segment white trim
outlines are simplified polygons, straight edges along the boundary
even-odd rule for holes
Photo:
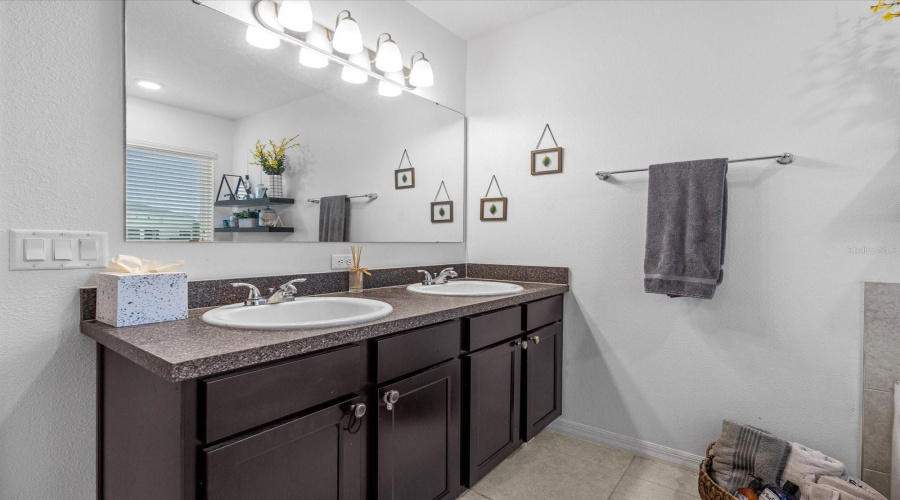
[[[200,150],[183,147],[132,139],[126,139],[126,147],[133,147],[158,151],[165,153],[175,153],[207,159],[218,160],[218,154],[214,152]]]
[[[665,461],[680,465],[699,468],[703,457],[690,453],[641,440],[560,418],[550,424],[548,429],[562,434],[592,442],[627,451],[643,457]]]

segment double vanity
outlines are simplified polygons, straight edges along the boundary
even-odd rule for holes
[[[82,332],[98,341],[98,483],[104,498],[209,498],[422,499],[455,498],[561,414],[563,296],[568,284],[461,280],[432,285],[402,285],[371,288],[360,294],[337,293],[289,298],[283,303],[250,306],[241,304],[191,310],[187,320],[118,328],[90,320],[82,321]]]

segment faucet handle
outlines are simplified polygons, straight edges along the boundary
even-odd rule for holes
[[[449,267],[444,269],[440,272],[440,276],[445,274],[451,277],[457,277],[458,275],[455,271],[453,267]]]
[[[282,293],[283,299],[288,302],[293,300],[293,296],[298,293],[297,288],[293,285],[296,283],[302,283],[308,280],[305,278],[299,278],[287,282],[281,285],[279,289]]]
[[[248,298],[244,301],[244,305],[262,305],[266,303],[266,301],[261,295],[259,289],[255,286],[249,283],[244,283],[241,282],[237,283],[232,283],[232,287],[248,287],[250,290]]]
[[[428,271],[424,270],[418,270],[418,273],[424,273],[425,277],[425,278],[422,283],[424,285],[430,285],[434,284],[434,279],[430,273]]]

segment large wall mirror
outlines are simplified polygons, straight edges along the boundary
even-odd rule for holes
[[[126,42],[126,236],[127,240],[246,242],[267,241],[304,242],[327,241],[378,242],[463,242],[465,162],[465,117],[460,113],[405,91],[391,97],[380,95],[376,78],[354,84],[342,80],[342,66],[333,62],[317,70],[298,64],[300,48],[285,42],[273,49],[261,49],[247,42],[248,24],[208,7],[188,1],[129,0],[125,4]],[[283,175],[267,176],[254,155],[257,140],[269,151],[284,140],[294,138],[297,146],[286,148]]]

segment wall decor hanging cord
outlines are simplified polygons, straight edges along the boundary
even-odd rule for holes
[[[378,198],[378,194],[376,193],[368,193],[361,195],[347,196],[347,198],[364,198],[362,197],[369,198],[370,200],[374,200]],[[307,201],[311,203],[315,203],[318,204],[320,203],[320,199],[308,199]]]
[[[496,175],[492,175],[492,178],[488,188],[484,197],[484,198],[488,198],[490,191],[492,186],[496,184],[496,186],[501,197],[503,197],[504,196],[500,187],[499,182],[496,177]]]
[[[553,142],[556,147],[559,147],[558,143],[555,138],[548,122],[543,130],[535,149],[536,150],[540,149],[540,145],[547,131],[549,131]]]
[[[434,202],[437,202],[441,191],[442,190],[444,191],[447,197],[448,201],[452,199],[451,198],[443,180],[442,180],[438,190],[434,199]]]
[[[403,159],[406,158],[410,168],[412,168],[411,159],[410,159],[408,154],[407,149],[404,149],[401,159],[397,168],[397,169],[401,169],[403,163]]]
[[[766,160],[775,159],[780,164],[784,165],[792,163],[794,160],[794,156],[790,153],[784,153],[780,155],[757,157],[738,159],[729,159],[727,163],[734,163]],[[650,168],[644,168],[638,169],[612,171],[599,171],[594,174],[601,180],[608,180],[610,176],[618,174],[627,173],[648,171]]]

